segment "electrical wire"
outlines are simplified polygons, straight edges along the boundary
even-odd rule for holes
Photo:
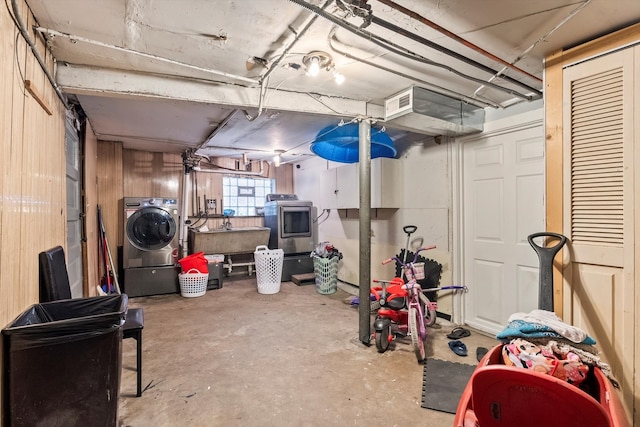
[[[548,37],[562,26],[589,4],[593,0],[584,0],[581,4],[569,13],[563,20],[548,31],[544,34],[530,46],[511,63],[514,64],[520,61],[526,57],[538,44],[545,41]],[[507,68],[506,66],[488,80],[491,81],[500,77]],[[483,96],[479,93],[486,88],[484,84],[474,91],[474,96]]]
[[[370,32],[357,27],[334,16],[303,0],[289,0],[309,10],[343,28],[385,49],[410,59],[436,67],[444,69],[462,78],[482,84],[486,84],[496,89],[527,100],[533,100],[533,96],[523,94],[511,89],[482,80],[458,71],[444,64],[438,63],[387,40]],[[437,50],[443,48],[429,41],[392,24],[375,17],[373,17],[373,22],[404,36],[412,39]],[[495,75],[496,71],[447,49],[445,53],[468,64]],[[522,87],[523,83],[504,75],[504,79],[509,81]],[[542,96],[539,90],[527,86],[527,89],[533,92],[537,95]]]
[[[328,42],[330,47],[333,51],[350,59],[363,63],[390,73],[422,84],[431,88],[437,92],[447,96],[456,98],[460,101],[482,108],[487,107],[499,108],[500,106],[494,102],[467,96],[461,93],[450,90],[427,81],[377,64],[366,59],[358,57],[343,50],[337,48],[335,45],[336,40],[335,33],[337,26],[334,26],[330,32],[328,38]],[[374,55],[377,57],[384,56],[381,54],[379,55]]]
[[[34,57],[38,63],[65,109],[70,110],[71,108],[68,104],[66,99],[60,88],[55,81],[55,79],[49,71],[27,30],[18,12],[18,6],[16,0],[12,0],[13,15],[9,9],[9,13],[14,23],[30,49]],[[8,4],[5,0],[5,3],[8,9]]]

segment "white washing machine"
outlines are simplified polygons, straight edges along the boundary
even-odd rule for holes
[[[179,211],[177,199],[154,197],[125,197],[123,202],[124,210],[124,233],[123,246],[124,292],[131,297],[179,292],[176,264],[179,248]]]

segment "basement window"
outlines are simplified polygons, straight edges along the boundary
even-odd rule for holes
[[[261,178],[237,177],[229,176],[223,178],[223,209],[231,209],[235,210],[235,216],[256,216],[262,214],[262,209],[266,200],[266,195],[274,193],[276,188],[275,179]]]

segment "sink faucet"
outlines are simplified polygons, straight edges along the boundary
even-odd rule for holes
[[[221,228],[228,230],[230,230],[232,227],[232,225],[230,221],[229,217],[224,217],[224,220],[222,224]]]

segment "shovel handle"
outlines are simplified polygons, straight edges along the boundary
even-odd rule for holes
[[[551,252],[556,253],[561,249],[566,242],[567,239],[566,236],[557,233],[547,232],[537,232],[539,233],[534,233],[528,236],[528,241],[534,250],[539,253],[542,250]],[[539,237],[551,237],[557,239],[558,243],[556,245],[547,247],[543,247],[536,244],[533,239],[534,239]]]
[[[566,242],[567,238],[561,234],[548,232],[541,232],[528,235],[528,241],[537,254],[540,262],[539,281],[539,297],[538,308],[544,310],[553,311],[553,260],[558,251],[561,249]],[[556,245],[548,247],[543,247],[536,244],[533,239],[538,237],[550,237],[560,240]]]

